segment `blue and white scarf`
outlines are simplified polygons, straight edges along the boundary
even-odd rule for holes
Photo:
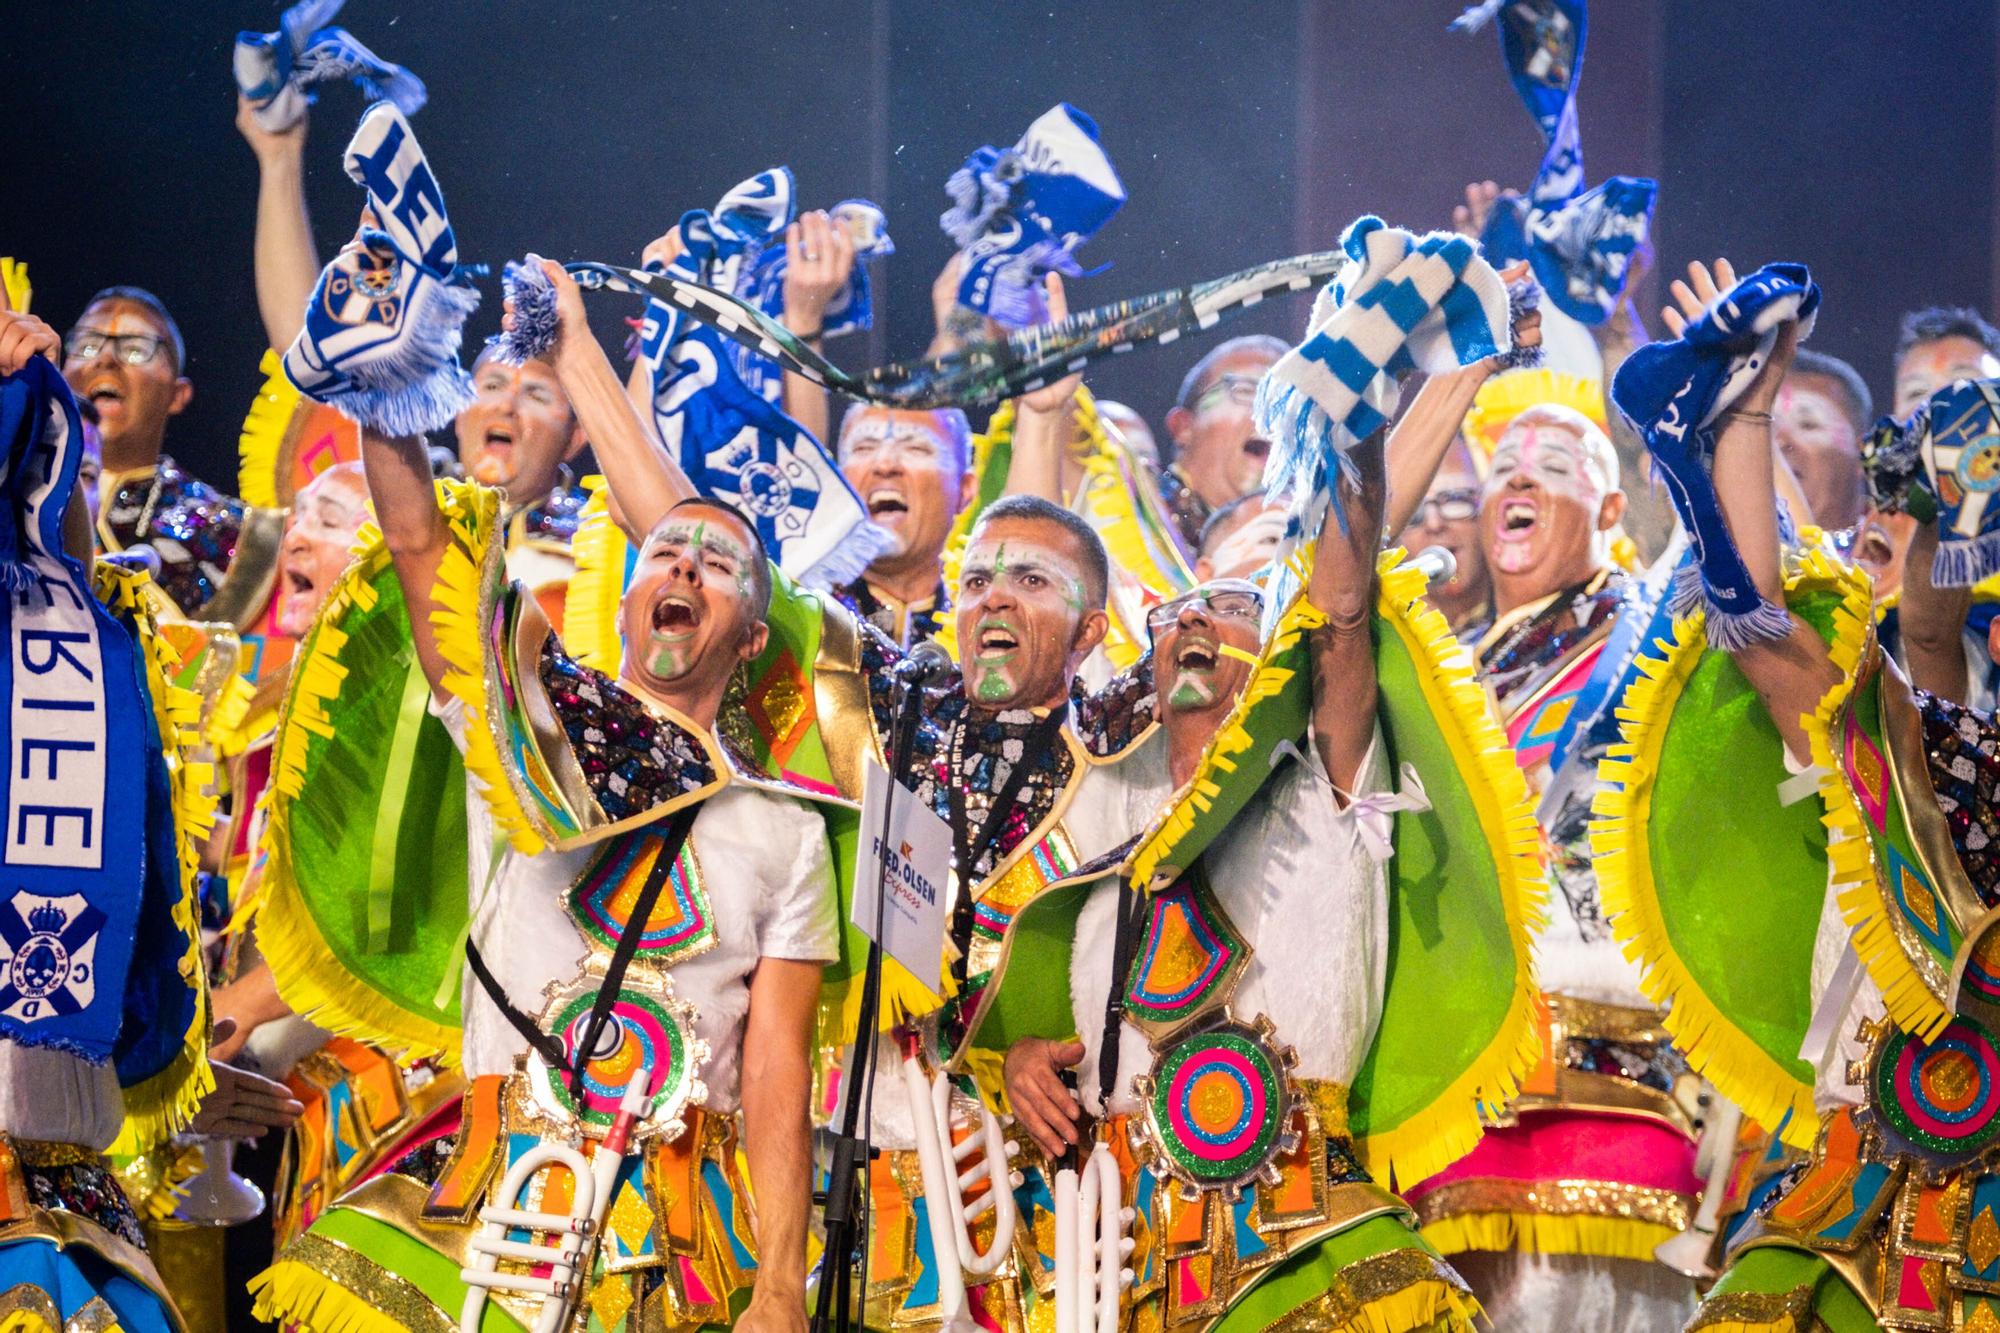
[[[1961,380],[1940,390],[1902,424],[1885,421],[1876,432],[1893,431],[1902,450],[1913,450],[1921,461],[1922,479],[1914,484],[1934,511],[1939,537],[1931,575],[1936,586],[1968,587],[2000,571],[2000,452],[2000,380]],[[1920,512],[1927,506],[1906,503],[1902,507]]]
[[[831,224],[846,231],[854,244],[855,262],[846,288],[830,301],[823,312],[822,335],[829,339],[873,327],[872,295],[866,261],[885,257],[895,252],[882,208],[866,199],[849,199],[828,210]],[[782,243],[766,245],[743,279],[740,295],[775,320],[782,320],[784,312],[783,284],[788,265],[788,251]],[[739,375],[769,401],[782,402],[783,369],[777,362],[734,342],[730,347]]]
[[[304,90],[317,83],[349,79],[371,100],[387,100],[408,116],[422,108],[428,96],[422,80],[408,70],[379,58],[343,28],[329,26],[346,0],[301,0],[283,12],[278,33],[238,32],[233,59],[234,74],[240,92],[252,103],[256,121],[265,132],[281,132],[299,123],[315,97]]]
[[[1675,340],[1650,343],[1628,356],[1613,380],[1615,406],[1638,428],[1693,544],[1695,561],[1678,571],[1671,606],[1678,617],[1704,607],[1708,642],[1727,651],[1786,636],[1791,625],[1787,611],[1760,596],[1724,521],[1711,475],[1717,420],[1761,372],[1783,325],[1797,320],[1802,341],[1811,331],[1821,294],[1804,265],[1783,263],[1764,266],[1722,295]]]
[[[347,174],[366,189],[374,223],[325,268],[309,300],[303,329],[281,359],[286,376],[302,392],[387,435],[409,436],[445,426],[474,399],[471,380],[458,363],[463,324],[480,299],[475,289],[453,283],[457,249],[440,188],[403,114],[387,102],[369,107],[345,153]]]
[[[1071,277],[1085,274],[1074,258],[1076,248],[1096,233],[1122,206],[1126,193],[1099,141],[1095,121],[1065,102],[1035,120],[1011,150],[984,146],[972,153],[946,183],[954,206],[941,217],[941,225],[965,256],[957,301],[1011,329],[1042,323],[1047,318],[1039,278],[1050,269]]]
[[[1615,176],[1586,192],[1576,101],[1586,34],[1585,0],[1486,0],[1466,10],[1451,26],[1460,31],[1475,31],[1500,14],[1499,36],[1510,79],[1544,135],[1546,150],[1526,199],[1496,200],[1480,240],[1489,260],[1503,265],[1526,257],[1557,307],[1583,324],[1601,324],[1611,315],[1623,291],[1634,252],[1646,242],[1658,186],[1650,179]]]
[[[120,1042],[127,976],[138,940],[146,861],[146,802],[129,799],[131,778],[148,768],[149,705],[130,636],[98,603],[86,570],[63,551],[63,520],[82,454],[82,428],[73,398],[54,366],[37,357],[16,374],[0,379],[0,442],[6,448],[4,530],[0,530],[0,614],[9,653],[0,662],[0,744],[9,757],[0,859],[10,873],[0,887],[0,1037],[25,1045],[57,1048],[98,1064],[112,1058]]]
[[[869,519],[864,506],[824,446],[784,413],[762,384],[782,380],[781,368],[664,301],[649,299],[641,332],[641,360],[651,381],[654,420],[667,447],[700,492],[727,500],[751,516],[776,563],[792,578],[809,587],[826,588],[857,579],[892,539]],[[684,250],[664,273],[741,297],[766,248],[779,242],[794,210],[790,171],[780,168],[761,173],[730,190],[713,210],[691,210],[679,223]]]
[[[1443,372],[1509,351],[1513,347],[1508,294],[1498,275],[1465,237],[1439,231],[1417,237],[1370,215],[1352,222],[1340,240],[1347,264],[1316,298],[1306,339],[1273,366],[1259,386],[1255,418],[1272,445],[1263,480],[1267,492],[1290,496],[1291,535],[1309,538],[1317,533],[1329,498],[1345,530],[1334,474],[1350,469],[1347,452],[1387,423],[1400,400],[1400,378],[1412,371]]]

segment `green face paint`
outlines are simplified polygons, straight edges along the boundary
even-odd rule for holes
[[[1215,697],[1213,689],[1205,674],[1199,675],[1182,674],[1178,676],[1168,701],[1171,706],[1179,708],[1196,708],[1212,703]]]
[[[979,679],[975,687],[975,695],[982,703],[999,703],[1007,699],[1013,690],[1013,686],[1002,669],[995,667],[981,668]]]

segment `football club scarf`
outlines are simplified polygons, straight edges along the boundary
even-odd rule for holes
[[[1498,14],[1501,49],[1512,83],[1543,134],[1546,150],[1526,199],[1496,200],[1480,240],[1490,261],[1503,265],[1526,257],[1549,296],[1564,313],[1585,324],[1601,324],[1612,314],[1625,285],[1634,252],[1646,242],[1658,187],[1653,180],[1617,175],[1586,191],[1575,93],[1582,66],[1587,20],[1584,0],[1487,0],[1466,10],[1451,27],[1474,32]]]
[[[1204,331],[1269,298],[1308,289],[1336,274],[1349,260],[1337,249],[1273,261],[1225,276],[1079,312],[1060,322],[1034,326],[998,339],[970,344],[948,356],[879,366],[857,375],[839,368],[754,305],[729,292],[659,271],[645,271],[597,262],[574,262],[564,265],[584,289],[640,294],[671,308],[824,387],[860,401],[911,410],[989,407],[1046,385],[1097,362],[1145,345],[1165,346],[1188,334]],[[553,295],[550,291],[548,321],[553,334]]]
[[[82,455],[82,426],[73,398],[52,364],[35,357],[16,374],[0,379],[0,442],[5,443],[4,512],[0,512],[0,582],[8,590],[0,609],[8,651],[0,666],[0,741],[9,757],[0,859],[11,873],[0,887],[0,1037],[28,1046],[53,1047],[98,1064],[114,1056],[123,1023],[126,981],[138,936],[147,856],[146,802],[112,794],[148,768],[147,737],[151,713],[131,638],[96,600],[88,572],[62,548],[63,521]]]
[[[1345,531],[1333,474],[1351,470],[1347,452],[1388,423],[1400,399],[1400,378],[1416,369],[1435,374],[1508,352],[1513,345],[1507,287],[1466,237],[1440,231],[1417,237],[1371,215],[1355,220],[1341,237],[1346,266],[1316,297],[1305,340],[1277,362],[1260,382],[1255,408],[1259,429],[1272,443],[1263,479],[1267,493],[1289,496],[1291,539],[1316,536],[1329,498]]]
[[[1047,271],[1083,277],[1073,253],[1121,208],[1126,193],[1099,141],[1095,121],[1065,102],[1034,120],[1017,144],[1005,150],[986,145],[972,153],[946,183],[954,206],[941,217],[941,225],[964,255],[958,302],[1011,329],[1040,323],[1047,317],[1039,279]]]
[[[854,244],[855,263],[845,289],[835,295],[823,311],[822,336],[830,339],[873,327],[872,297],[866,261],[886,257],[896,249],[886,229],[886,218],[880,207],[865,199],[849,199],[828,210],[831,225],[845,231]],[[782,243],[766,245],[746,276],[743,296],[774,321],[781,321],[784,311],[783,281],[788,267],[788,251]],[[783,369],[777,363],[741,344],[731,344],[730,351],[741,378],[769,401],[782,402]]]
[[[379,58],[344,29],[330,25],[346,0],[301,0],[283,12],[278,33],[238,32],[233,58],[234,74],[240,93],[251,102],[258,125],[267,132],[281,132],[299,124],[315,97],[305,90],[315,84],[344,79],[352,81],[370,100],[387,100],[408,116],[422,108],[428,96],[423,82],[410,71]]]
[[[1872,492],[1879,501],[1937,524],[1939,539],[1930,577],[1936,586],[1967,587],[2000,571],[2000,506],[1994,499],[2000,488],[2000,380],[1961,380],[1940,390],[1901,423],[1887,417],[1877,425],[1866,452]]]
[[[445,426],[473,400],[471,379],[457,363],[463,324],[480,299],[476,289],[454,283],[456,244],[440,188],[404,115],[389,103],[376,103],[365,113],[344,157],[347,174],[367,191],[372,223],[324,269],[309,301],[302,330],[281,360],[287,379],[303,393],[388,436],[409,436]]]
[[[1612,401],[1640,432],[1694,547],[1694,561],[1678,571],[1670,604],[1676,617],[1705,606],[1708,642],[1726,651],[1786,636],[1791,624],[1786,609],[1762,599],[1726,526],[1710,473],[1718,419],[1760,373],[1784,323],[1799,321],[1801,341],[1810,333],[1821,295],[1804,265],[1781,263],[1763,267],[1717,298],[1676,340],[1650,343],[1628,356],[1613,380]]]
[[[773,558],[789,577],[808,587],[828,588],[857,579],[892,540],[868,514],[825,447],[782,411],[776,399],[781,375],[754,344],[746,347],[640,286],[649,299],[641,331],[640,359],[650,380],[654,419],[664,443],[700,493],[725,499],[751,517]],[[766,248],[778,244],[793,214],[793,181],[788,169],[762,172],[729,191],[713,210],[690,210],[678,224],[684,248],[670,268],[649,267],[649,273],[728,295],[734,309],[775,324],[759,306],[752,280]],[[512,361],[537,355],[555,333],[554,292],[536,263],[509,266],[503,277],[518,327],[498,341],[499,354]],[[760,362],[753,378],[746,378],[746,358]],[[759,390],[765,376],[771,380],[771,396]]]

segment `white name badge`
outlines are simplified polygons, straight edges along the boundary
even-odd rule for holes
[[[891,781],[885,769],[871,758],[866,765],[851,921],[936,995],[941,989],[942,954],[953,843],[949,826],[905,787]],[[884,801],[889,802],[887,839],[882,836]]]

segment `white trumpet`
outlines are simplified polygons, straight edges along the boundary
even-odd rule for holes
[[[1709,1259],[1735,1156],[1736,1143],[1742,1116],[1739,1107],[1715,1095],[1718,1108],[1702,1136],[1710,1160],[1699,1209],[1689,1228],[1655,1247],[1656,1260],[1671,1269],[1696,1280],[1712,1278],[1717,1274]]]
[[[938,1279],[940,1313],[947,1333],[976,1329],[966,1303],[965,1275],[982,1276],[995,1272],[1009,1255],[1017,1219],[1011,1162],[1019,1147],[1004,1138],[997,1118],[983,1104],[978,1107],[978,1125],[962,1144],[953,1141],[952,1084],[946,1075],[928,1076],[916,1056],[905,1054],[902,1066],[912,1117]],[[986,1250],[978,1249],[971,1234],[974,1223],[990,1208],[994,1215],[994,1234]],[[983,1181],[990,1186],[972,1205],[965,1204],[965,1191]]]
[[[1121,1182],[1117,1164],[1108,1148],[1099,1142],[1085,1160],[1081,1174],[1067,1167],[1057,1173],[1054,1187],[1056,1247],[1055,1300],[1057,1333],[1118,1333],[1122,1292],[1133,1282],[1133,1272],[1125,1265],[1135,1246],[1127,1234],[1134,1212],[1122,1206]]]
[[[602,1230],[619,1172],[627,1155],[633,1130],[649,1109],[649,1072],[642,1067],[625,1091],[612,1125],[591,1159],[566,1144],[542,1144],[528,1151],[510,1168],[496,1197],[510,1201],[510,1206],[481,1208],[479,1216],[484,1225],[471,1242],[472,1264],[459,1274],[469,1289],[460,1315],[460,1333],[478,1333],[490,1290],[502,1290],[541,1295],[542,1303],[531,1333],[563,1333],[579,1305],[589,1273],[593,1244]],[[571,1207],[567,1214],[525,1211],[515,1207],[534,1175],[556,1164],[568,1168],[573,1180]],[[547,1277],[496,1271],[502,1258],[526,1265],[548,1265]],[[543,1244],[507,1241],[506,1233],[515,1227],[548,1234],[553,1241]]]

